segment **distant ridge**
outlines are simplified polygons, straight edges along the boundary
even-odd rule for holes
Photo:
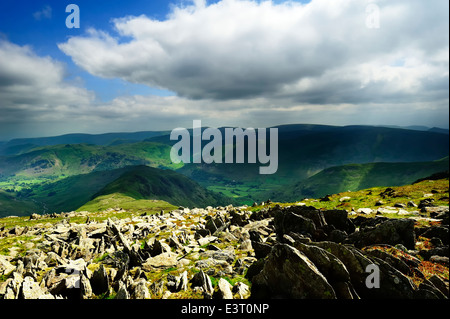
[[[49,137],[25,138],[12,139],[12,140],[0,144],[0,155],[4,155],[17,154],[18,149],[28,150],[38,146],[50,146],[62,144],[82,144],[105,145],[113,145],[122,142],[128,142],[126,143],[142,141],[149,138],[167,134],[170,132],[162,131],[142,131],[140,132],[133,132],[93,134],[75,133]]]

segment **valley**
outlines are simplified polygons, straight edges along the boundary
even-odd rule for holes
[[[422,130],[365,126],[334,126],[297,124],[277,126],[279,139],[278,146],[278,171],[273,175],[259,175],[259,164],[239,163],[173,163],[170,158],[170,149],[177,141],[170,140],[168,132],[113,133],[96,135],[73,134],[54,137],[12,140],[0,146],[0,216],[19,215],[28,215],[33,212],[42,213],[76,210],[99,196],[117,193],[138,200],[163,200],[175,205],[194,206],[203,206],[211,199],[213,204],[219,201],[247,205],[268,199],[283,201],[295,201],[310,197],[321,197],[327,194],[376,186],[398,186],[411,183],[420,178],[434,173],[448,170],[448,131]],[[136,167],[153,169],[153,175],[164,176],[173,171],[179,173],[178,183],[157,182],[144,173],[134,174],[130,173]],[[199,184],[194,188],[204,196],[180,196],[190,185],[191,180]],[[121,176],[129,172],[132,176]],[[224,159],[227,153],[221,152]],[[224,133],[226,128],[219,128]]]

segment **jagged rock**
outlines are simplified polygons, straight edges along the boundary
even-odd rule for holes
[[[231,219],[231,225],[243,226],[247,224],[248,222],[246,215],[244,212],[241,212],[236,210],[232,210],[230,213]]]
[[[324,217],[327,224],[330,225],[334,226],[335,228],[339,230],[344,231],[348,234],[350,234],[354,232],[355,231],[355,227],[351,220],[348,218],[348,214],[346,210],[327,210],[322,212]]]
[[[69,275],[78,275],[85,271],[87,264],[82,258],[75,260],[69,260],[69,262],[65,264],[55,267],[56,274],[65,273]]]
[[[314,234],[316,230],[316,226],[312,220],[302,216],[290,211],[284,210],[278,210],[275,214],[274,222],[276,229],[277,234],[280,239],[284,234],[288,234],[291,232],[298,233],[310,237]],[[299,207],[304,207],[303,205]]]
[[[143,261],[141,256],[136,251],[131,248],[128,242],[128,241],[115,224],[110,218],[108,218],[107,223],[108,227],[111,231],[118,239],[124,248],[124,251],[128,254],[130,258],[130,262],[132,266],[141,265]]]
[[[255,256],[257,259],[264,258],[271,252],[272,248],[273,247],[265,243],[252,241],[252,243],[251,244],[254,250]]]
[[[115,299],[130,299],[130,295],[125,284],[121,281],[119,283],[119,287],[117,293],[115,297]]]
[[[378,249],[372,249],[372,250],[365,251],[366,255],[378,258],[383,260],[401,272],[405,275],[412,275],[412,271],[408,265],[408,264],[399,258],[396,257],[388,253]]]
[[[177,259],[178,255],[175,253],[170,252],[166,252],[158,255],[157,256],[148,258],[142,265],[142,269],[149,271],[153,270],[155,268],[167,268],[174,267],[177,263]]]
[[[432,294],[431,295],[424,298],[428,299],[447,299],[447,298],[446,294],[440,291],[432,282],[428,280],[423,280],[425,281],[421,282],[418,288],[420,292],[420,290],[425,290],[428,292],[424,295]],[[424,294],[419,292],[420,296]]]
[[[373,263],[356,250],[352,250],[350,247],[332,242],[328,241],[324,241],[322,242],[315,242],[310,244],[321,248],[332,254],[340,260],[345,266],[347,270],[350,275],[350,279],[353,286],[357,291],[359,296],[359,291],[366,289],[365,282],[368,275],[365,271],[367,265]],[[358,259],[354,254],[359,254]]]
[[[180,290],[186,291],[188,287],[188,282],[187,271],[184,271],[180,276],[178,281],[177,282],[177,291],[182,291]]]
[[[379,224],[374,227],[366,227],[357,232],[349,235],[345,243],[351,243],[360,248],[371,245],[378,244],[387,244],[392,245],[401,244],[410,249],[414,249],[415,244],[414,221],[409,219],[390,219]]]
[[[67,260],[60,257],[59,255],[52,251],[51,251],[47,253],[47,257],[44,260],[45,263],[49,266],[59,266],[64,264],[67,263]]]
[[[252,278],[252,287],[251,292],[253,297],[258,298],[272,298],[277,297],[286,298],[301,299],[310,298],[314,299],[318,298],[321,299],[336,298],[335,292],[324,276],[319,271],[313,263],[302,253],[295,248],[286,244],[276,244],[265,261],[264,267],[260,273]]]
[[[427,280],[429,281],[446,296],[448,297],[449,295],[449,291],[448,282],[447,284],[439,277],[435,275],[433,275]]]
[[[211,235],[211,233],[208,229],[202,228],[198,229],[196,229],[195,232],[194,237],[195,239],[199,239],[203,237],[206,237]]]
[[[175,275],[168,273],[166,279],[167,280],[166,285],[167,289],[171,292],[177,292],[177,285],[178,279]]]
[[[90,278],[90,282],[92,289],[92,291],[96,296],[109,292],[109,278],[105,268],[104,267],[102,263],[99,268],[98,268],[94,271],[91,280]]]
[[[17,268],[11,264],[5,256],[1,256],[0,254],[0,276],[3,275],[7,275]]]
[[[423,208],[430,207],[434,207],[435,205],[433,204],[434,200],[433,198],[426,198],[422,200],[421,200],[418,206],[418,208],[424,209],[424,213],[425,212],[427,211]]]
[[[19,295],[21,284],[22,286],[23,279],[22,275],[16,272],[13,272],[11,277],[6,280],[2,287],[2,291],[3,299],[17,299]]]
[[[328,240],[338,243],[341,243],[345,241],[348,236],[348,234],[344,231],[338,229],[334,229],[329,233]]]
[[[233,299],[246,299],[250,297],[250,290],[249,286],[241,282],[238,282],[233,286],[232,291],[233,295]]]
[[[203,289],[203,291],[209,294],[212,294],[214,290],[210,279],[201,269],[200,272],[196,273],[190,281],[192,287],[199,287]]]
[[[202,260],[198,260],[195,264],[195,268],[205,269],[206,272],[211,275],[216,274],[220,275],[221,274],[229,274],[233,273],[233,269],[232,267],[227,261],[210,258]]]
[[[449,265],[449,257],[445,256],[440,256],[435,255],[431,256],[429,260],[432,262],[439,263],[448,267]]]
[[[220,278],[217,285],[217,289],[213,295],[213,298],[220,299],[233,299],[232,289],[232,285],[229,282],[222,278]]]
[[[408,207],[413,207],[417,208],[419,206],[413,202],[415,201],[409,201],[407,204]]]
[[[144,279],[140,279],[134,283],[133,295],[134,299],[151,299],[151,296],[147,286],[147,281]]]
[[[207,251],[200,254],[200,257],[209,258],[211,258],[217,260],[222,260],[228,262],[229,264],[233,263],[236,257],[234,250],[235,249],[225,249],[223,250],[217,250]]]
[[[61,296],[65,298],[72,299],[78,299],[82,298],[81,292],[79,288],[81,284],[81,275],[77,274],[78,275],[68,275],[63,273],[58,276],[53,276],[47,279],[49,290],[51,294]]]
[[[449,246],[445,246],[443,247],[439,247],[426,250],[420,250],[418,254],[426,260],[430,260],[432,256],[436,256],[447,257],[448,259],[449,253]]]
[[[371,208],[360,208],[355,212],[364,214],[368,215],[374,212],[373,211]]]
[[[39,297],[45,294],[45,290],[41,288],[37,282],[31,277],[27,276],[28,277],[25,277],[22,283],[20,294],[19,298],[24,299],[39,299]]]
[[[37,220],[41,218],[41,215],[34,213],[30,215],[30,220]]]
[[[93,293],[91,285],[89,280],[83,273],[81,276],[80,282],[80,286],[82,299],[89,299],[92,295]]]
[[[239,249],[243,251],[251,251],[253,248],[252,243],[250,239],[245,239],[240,242],[240,244]]]
[[[104,258],[103,263],[122,270],[122,272],[124,272],[129,268],[130,260],[129,255],[124,252],[120,250],[107,255],[105,259]]]
[[[169,245],[160,241],[153,237],[145,243],[145,245],[143,251],[149,253],[151,257],[154,257],[159,255],[163,253],[171,252],[171,249]]]
[[[197,240],[199,246],[203,246],[217,241],[218,238],[214,236],[208,236],[201,238]]]
[[[206,229],[210,231],[211,234],[214,234],[217,230],[218,228],[215,223],[213,218],[209,218],[206,223],[205,226]]]
[[[449,229],[445,227],[433,226],[432,226],[424,232],[421,236],[426,238],[430,238],[430,239],[434,237],[438,238],[441,240],[443,244],[448,245],[449,243]]]
[[[163,280],[159,280],[154,282],[150,285],[150,289],[154,295],[162,295],[164,292],[164,284]]]
[[[334,283],[350,283],[350,275],[347,269],[343,263],[335,256],[331,253],[319,247],[310,245],[306,245],[299,242],[295,242],[294,247],[296,248],[301,252],[305,254],[313,263],[317,268],[326,278],[329,283],[334,287]],[[343,297],[345,298],[350,297],[348,295],[342,296],[337,295],[337,297]],[[351,293],[350,296],[351,299]]]

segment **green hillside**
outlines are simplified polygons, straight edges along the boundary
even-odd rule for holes
[[[180,205],[190,207],[198,207],[212,205],[226,205],[232,203],[231,199],[207,190],[195,182],[184,176],[176,172],[169,170],[161,170],[145,166],[137,166],[128,171],[105,187],[93,196],[94,198],[99,196],[118,193],[136,199],[157,199],[166,201],[176,205]]]
[[[274,191],[262,195],[278,201],[292,201],[299,200],[303,198],[317,198],[322,197],[328,194],[333,194],[348,191],[355,191],[367,188],[386,186],[400,186],[412,183],[420,178],[434,174],[434,173],[448,170],[449,166],[449,158],[447,157],[441,160],[429,162],[401,163],[384,163],[352,164],[333,167],[326,169],[303,181],[298,182],[289,186],[280,188]]]
[[[137,142],[139,143],[123,144],[108,146],[81,144],[72,144],[38,147],[29,152],[20,155],[0,157],[0,179],[5,180],[10,179],[14,180],[29,179],[40,177],[55,179],[56,178],[88,173],[94,171],[110,170],[132,165],[148,165],[156,167],[178,168],[183,165],[173,164],[170,159],[170,146],[164,144],[149,142]]]
[[[185,164],[179,171],[207,188],[236,198],[245,204],[267,199],[262,193],[281,187],[289,191],[293,184],[303,181],[320,172],[331,167],[353,164],[360,164],[390,162],[395,163],[428,162],[448,156],[449,134],[391,128],[364,126],[350,126],[344,127],[317,125],[284,125],[278,127],[278,171],[272,175],[259,175],[260,164],[192,164]],[[397,175],[382,175],[387,185],[398,183],[396,177],[402,177],[402,169]],[[157,140],[163,143],[164,135],[149,140]],[[391,168],[402,168],[402,164]]]
[[[34,202],[30,200],[24,200],[17,198],[16,194],[12,193],[6,192],[0,189],[0,217],[23,215],[29,215],[39,210],[39,206]]]
[[[125,177],[115,184],[113,183],[119,176],[116,170],[130,166],[142,165],[176,171],[195,181],[215,195],[234,199],[237,203],[246,204],[277,197],[288,200],[294,196],[314,197],[349,189],[357,189],[379,185],[401,185],[444,169],[443,162],[426,163],[448,156],[449,135],[438,132],[367,126],[334,126],[297,124],[278,126],[278,171],[272,175],[259,175],[259,168],[267,164],[254,163],[173,164],[170,158],[171,146],[178,141],[172,141],[162,131],[143,141],[130,143],[123,138],[144,138],[146,134],[128,135],[107,134],[93,138],[82,134],[50,138],[13,141],[1,145],[10,152],[18,152],[18,155],[0,156],[0,189],[9,192],[1,200],[2,207],[13,207],[17,200],[27,202],[26,207],[35,207],[44,212],[76,209],[92,199],[94,194],[104,195],[116,193],[125,194],[137,199],[147,199],[154,195],[165,196],[170,203],[190,206],[194,204],[209,202],[210,197],[203,194],[195,197],[193,192],[170,192],[174,185],[170,184],[165,188],[160,186],[166,184],[146,176]],[[62,141],[76,141],[87,139],[95,144],[67,144],[33,147],[34,143],[54,143]],[[29,211],[21,207],[16,212]],[[109,145],[93,145],[107,142]],[[223,138],[225,128],[221,128]],[[210,141],[202,141],[205,146]]]
[[[87,203],[93,204],[92,200],[96,200],[96,205],[101,208],[105,201],[100,203],[98,198],[106,195],[117,194],[128,198],[120,197],[120,202],[114,201],[115,205],[122,205],[130,208],[138,206],[144,210],[147,204],[151,206],[151,202],[141,201],[132,203],[133,200],[158,200],[167,202],[173,205],[181,205],[191,207],[196,207],[212,205],[226,205],[232,203],[232,199],[226,197],[207,190],[195,182],[180,174],[171,170],[164,170],[143,166],[131,166],[123,168],[105,171],[100,171],[72,176],[53,182],[47,182],[27,187],[16,193],[1,191],[0,196],[0,216],[17,215],[28,215],[32,213],[46,213],[70,211],[78,209]]]
[[[116,209],[123,209],[128,212],[143,213],[166,211],[175,210],[177,207],[165,201],[159,200],[137,199],[119,193],[110,194],[99,196],[85,204],[76,211],[82,211],[97,212],[104,211],[111,208]]]

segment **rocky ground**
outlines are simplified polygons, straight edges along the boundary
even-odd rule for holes
[[[379,206],[379,213],[372,210],[349,211],[342,209],[320,209],[302,203],[290,204],[267,203],[257,207],[222,207],[199,209],[182,208],[169,212],[135,215],[116,208],[99,213],[77,212],[46,215],[35,215],[12,222],[7,218],[0,221],[0,299],[90,299],[203,298],[236,299],[259,298],[311,298],[364,299],[368,298],[437,299],[448,298],[449,241],[448,206],[436,206],[424,200],[416,213],[404,214],[401,207]]]

